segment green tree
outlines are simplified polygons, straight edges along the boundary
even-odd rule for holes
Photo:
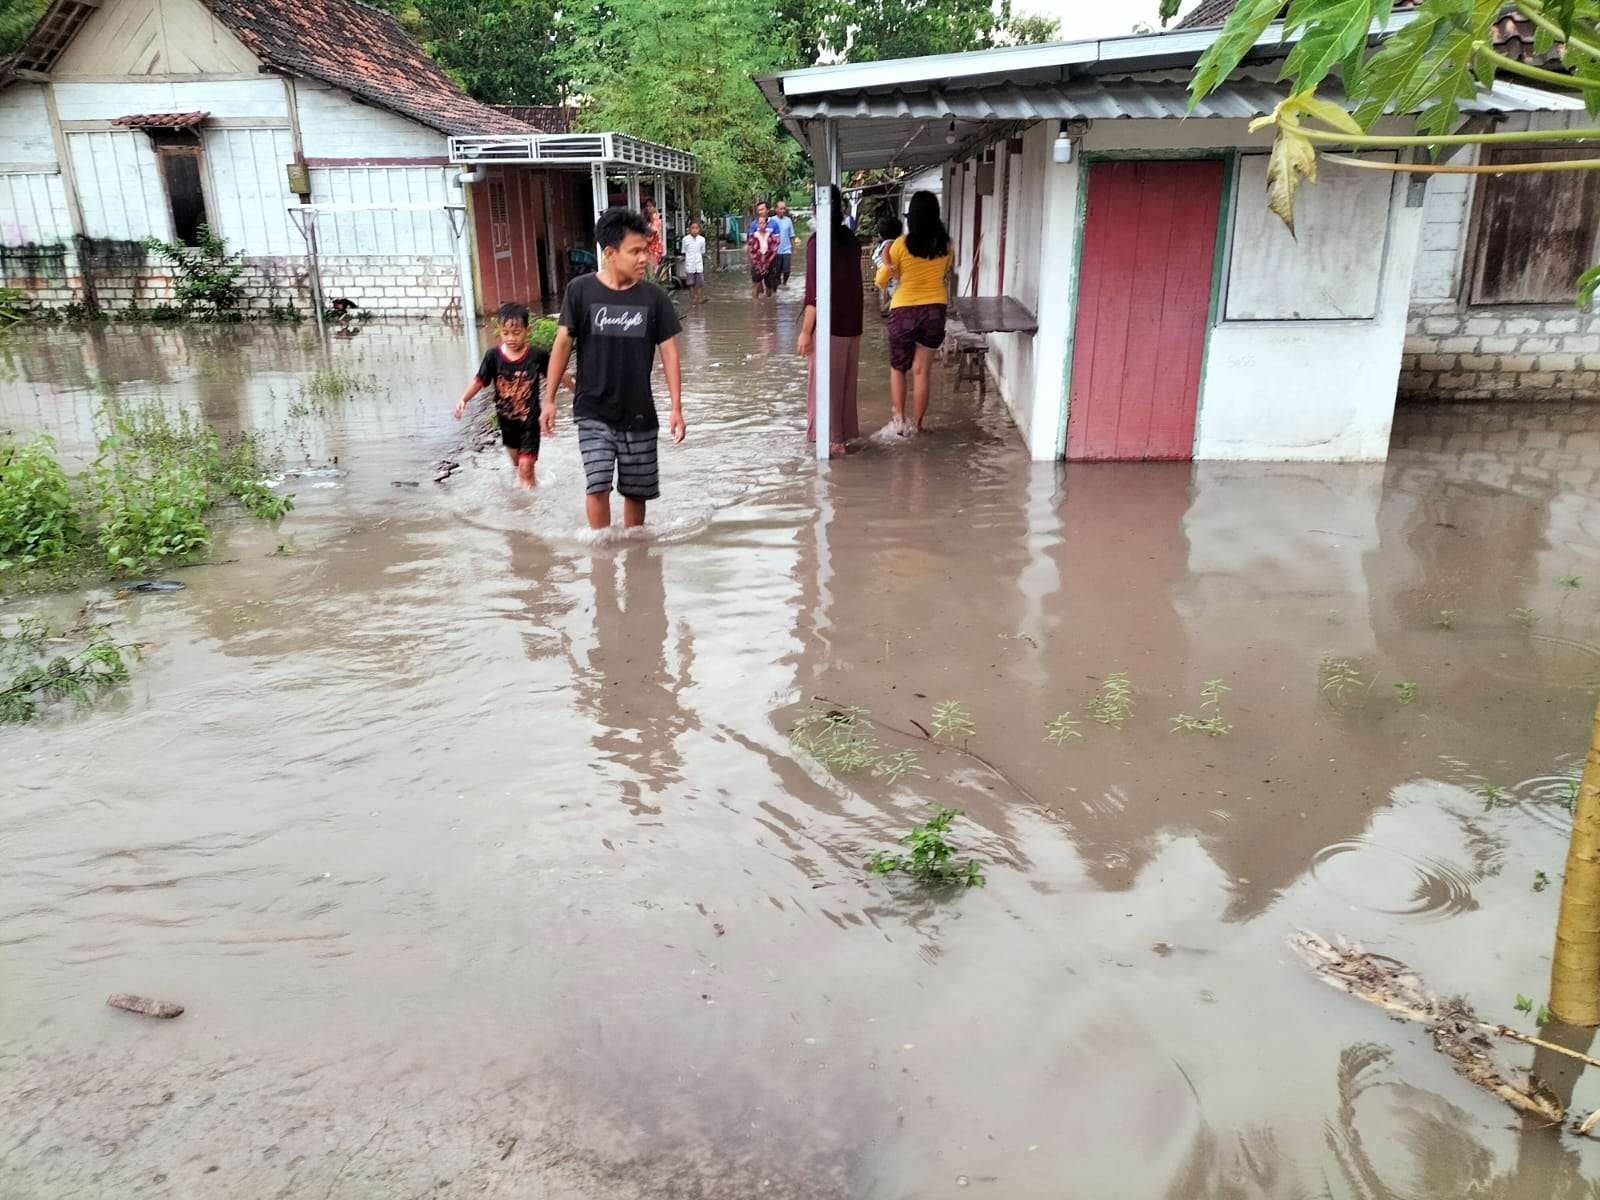
[[[688,149],[699,159],[703,205],[711,211],[738,209],[754,194],[782,190],[790,180],[799,150],[782,138],[775,117],[750,76],[781,68],[793,60],[793,44],[775,44],[770,28],[772,17],[738,0],[632,0],[611,13],[601,32],[601,44],[616,48],[613,60],[600,63],[580,124],[589,129],[613,129]]]
[[[1001,44],[1047,41],[1056,35],[1057,24],[1053,19],[1013,15],[1009,0],[870,0],[778,0],[776,22],[793,30],[800,62],[807,65],[821,60],[866,61],[966,51]]]
[[[1291,96],[1251,127],[1273,126],[1276,138],[1269,162],[1269,204],[1292,228],[1294,195],[1301,181],[1315,182],[1319,147],[1425,149],[1435,154],[1460,145],[1499,145],[1600,138],[1600,129],[1462,134],[1460,103],[1503,74],[1544,87],[1581,92],[1591,117],[1600,114],[1600,0],[1420,0],[1410,21],[1373,44],[1369,30],[1392,19],[1389,0],[1240,0],[1216,39],[1195,66],[1190,89],[1195,102],[1222,84],[1280,13],[1294,46],[1283,62],[1281,77],[1291,82]],[[1597,707],[1589,750],[1577,795],[1553,955],[1549,1008],[1563,1021],[1589,1027],[1600,1025],[1600,711]],[[1523,13],[1537,28],[1535,51],[1542,58],[1559,46],[1562,72],[1531,65],[1501,54],[1495,47],[1494,23],[1512,10]],[[1502,173],[1600,169],[1600,157],[1557,162],[1496,163],[1485,167],[1438,163],[1363,165],[1412,172]],[[1414,114],[1415,134],[1376,136],[1369,130],[1384,113]],[[1316,97],[1316,88],[1336,72],[1355,110]],[[1587,307],[1600,283],[1600,266],[1579,277],[1579,301]],[[1160,0],[1163,20],[1175,14],[1179,0]]]
[[[0,59],[10,55],[18,50],[47,6],[48,0],[0,0]]]
[[[488,104],[550,104],[560,102],[564,83],[557,48],[557,0],[378,0],[379,5],[397,16],[436,61],[467,93]]]

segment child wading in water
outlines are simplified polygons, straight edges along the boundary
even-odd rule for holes
[[[556,383],[563,377],[573,346],[579,352],[574,407],[586,480],[586,513],[591,530],[608,528],[611,520],[610,493],[614,485],[624,498],[624,526],[643,525],[648,501],[659,497],[657,450],[659,423],[651,387],[651,373],[658,345],[671,401],[670,428],[675,444],[687,436],[681,403],[680,358],[675,338],[681,326],[666,292],[644,278],[650,266],[650,225],[636,211],[611,207],[597,219],[595,237],[604,257],[598,272],[580,276],[568,284],[550,362],[541,413],[542,432],[554,435]]]
[[[540,380],[548,368],[550,352],[529,345],[529,309],[522,304],[506,303],[498,311],[501,342],[487,352],[477,372],[453,408],[456,420],[464,416],[468,402],[483,388],[493,385],[498,423],[502,438],[523,489],[536,487],[535,469],[540,445],[540,430],[533,410]]]
[[[685,282],[691,291],[691,302],[695,304],[704,303],[704,280],[706,240],[701,231],[700,221],[690,221],[688,236],[682,239],[682,251],[684,259]]]

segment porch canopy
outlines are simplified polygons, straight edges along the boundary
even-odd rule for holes
[[[1085,130],[1088,122],[1142,119],[1238,120],[1267,115],[1288,93],[1288,84],[1276,82],[1278,61],[1291,50],[1280,21],[1268,27],[1239,71],[1189,112],[1187,84],[1194,63],[1219,35],[1213,28],[802,69],[755,79],[788,131],[809,150],[817,185],[817,345],[827,346],[830,333],[831,233],[828,187],[844,171],[924,167],[969,158],[982,147],[1045,120],[1060,121],[1069,139]],[[1568,99],[1539,89],[1499,82],[1460,104],[1467,117],[1551,111]],[[978,297],[967,305],[981,323],[986,312],[1015,329],[1021,304],[1008,297]],[[818,404],[818,458],[828,454],[827,404]],[[817,394],[828,396],[828,354],[816,356]],[[1400,11],[1389,18],[1386,30],[1392,34],[1416,18]],[[1332,78],[1319,89],[1324,98],[1345,102]]]
[[[470,168],[491,165],[524,165],[545,169],[586,171],[590,174],[594,215],[597,219],[609,203],[610,179],[622,180],[629,207],[639,208],[642,179],[652,183],[653,199],[664,220],[668,220],[668,184],[672,181],[678,219],[667,227],[683,233],[689,180],[697,176],[696,156],[686,151],[615,132],[577,133],[553,133],[531,132],[514,134],[480,134],[452,136],[449,140],[450,162]]]

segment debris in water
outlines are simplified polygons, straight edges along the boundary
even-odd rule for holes
[[[726,931],[725,927],[719,923],[714,923],[713,928],[716,936],[720,937],[725,935]]]
[[[391,482],[391,486],[395,488],[417,488],[421,485],[418,481],[406,480],[395,480]]]
[[[185,590],[187,584],[174,580],[143,580],[123,585],[117,592],[119,598],[128,594],[137,593],[164,593]]]
[[[1583,1055],[1483,1020],[1462,999],[1431,996],[1419,976],[1398,960],[1365,952],[1351,943],[1332,944],[1313,932],[1300,932],[1290,937],[1290,945],[1321,979],[1333,986],[1376,1005],[1397,1017],[1427,1025],[1436,1049],[1452,1060],[1458,1072],[1520,1111],[1560,1125],[1567,1117],[1564,1106],[1537,1077],[1525,1072],[1526,1082],[1520,1085],[1509,1080],[1491,1056],[1489,1034],[1512,1038],[1594,1062]]]
[[[130,994],[113,994],[106,1000],[109,1006],[142,1015],[163,1019],[174,1019],[185,1011],[184,1006],[170,1002],[155,1000]]]

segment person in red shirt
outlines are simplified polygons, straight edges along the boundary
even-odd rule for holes
[[[654,278],[665,251],[662,227],[662,219],[653,200],[645,198],[641,206],[641,214],[651,227],[651,233],[647,242],[647,250],[649,257],[651,274]]]
[[[777,250],[779,239],[776,229],[772,227],[767,216],[760,214],[747,240],[752,282],[752,298],[759,301],[763,295],[775,294],[777,283]]]

